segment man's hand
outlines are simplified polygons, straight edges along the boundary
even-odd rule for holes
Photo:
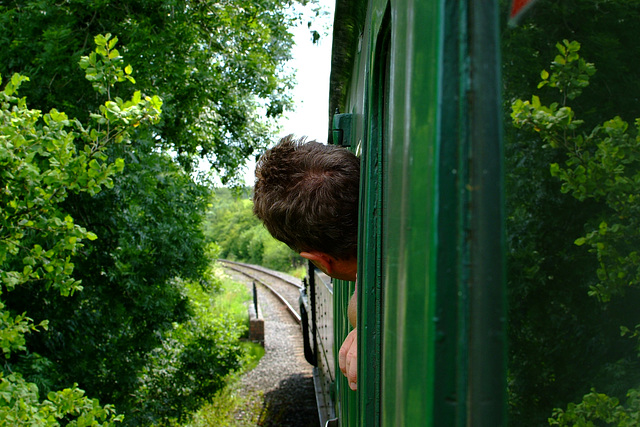
[[[353,294],[349,301],[348,307],[347,310],[347,317],[351,325],[355,328],[357,325],[357,289]]]
[[[339,365],[341,372],[348,378],[349,386],[352,390],[357,390],[357,329],[354,329],[348,334],[339,351]]]

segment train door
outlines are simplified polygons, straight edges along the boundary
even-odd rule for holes
[[[392,3],[391,87],[389,97],[390,124],[384,193],[385,205],[382,250],[384,254],[382,350],[380,397],[381,426],[505,426],[506,400],[504,274],[504,229],[499,81],[497,1],[491,0],[397,0]]]
[[[391,29],[390,8],[387,2],[380,2],[372,11],[371,26],[372,26],[370,66],[370,75],[365,113],[367,120],[368,138],[362,145],[361,164],[362,168],[360,224],[359,235],[359,276],[361,283],[358,296],[359,354],[367,357],[359,357],[358,366],[358,408],[357,425],[366,426],[378,426],[380,422],[380,402],[382,339],[384,256],[382,245],[385,214],[384,186],[386,178],[384,153],[388,137],[389,125],[388,105],[390,86]]]
[[[361,173],[358,265],[358,391],[354,392],[349,389],[346,379],[339,373],[336,383],[337,414],[340,426],[377,426],[380,422],[380,398],[382,342],[382,287],[383,269],[382,238],[384,202],[382,197],[385,177],[383,153],[388,130],[388,96],[390,88],[390,68],[391,22],[389,1],[383,0],[370,3],[360,2],[351,9],[356,25],[351,34],[357,41],[352,45],[357,49],[353,62],[351,82],[342,109],[347,113],[336,118],[334,129],[348,127],[348,144],[361,158]],[[335,305],[336,343],[337,349],[350,329],[344,319],[348,295],[344,291],[352,292],[354,288],[343,286],[336,285]],[[339,1],[336,16],[341,13]],[[346,128],[340,135],[344,138],[347,133]]]
[[[352,392],[342,374],[336,374],[336,412],[340,426],[496,426],[505,424],[504,267],[500,117],[497,50],[497,0],[384,0],[354,1],[337,1],[330,106],[344,113],[343,141],[361,154],[362,169],[358,267],[358,392]],[[349,330],[345,314],[353,284],[335,284],[334,307],[336,353]]]

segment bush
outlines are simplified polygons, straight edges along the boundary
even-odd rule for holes
[[[577,213],[566,211],[558,216],[582,230],[573,235],[566,233],[556,238],[585,260],[591,266],[571,273],[584,276],[560,282],[564,294],[573,293],[572,298],[564,302],[555,294],[549,305],[560,331],[549,338],[541,333],[529,336],[539,349],[545,345],[556,350],[555,354],[545,353],[544,364],[550,368],[553,389],[564,388],[567,401],[576,395],[583,395],[580,404],[569,403],[566,410],[556,409],[549,423],[553,425],[594,425],[593,420],[605,421],[608,425],[638,425],[639,407],[637,373],[640,368],[638,357],[640,326],[636,326],[640,320],[634,300],[640,289],[639,255],[637,249],[640,244],[640,136],[640,120],[636,120],[636,129],[631,129],[619,116],[584,131],[585,124],[568,104],[580,95],[595,72],[595,66],[580,57],[580,43],[565,41],[556,45],[559,53],[551,64],[550,71],[542,70],[539,87],[555,88],[559,93],[560,102],[544,105],[538,96],[532,96],[531,101],[515,100],[512,106],[514,126],[538,134],[543,150],[556,153],[556,159],[548,165],[550,173],[560,184],[558,194],[576,202]],[[583,394],[588,385],[606,388],[608,395],[593,392]],[[558,353],[559,341],[565,341],[562,333],[573,348]],[[618,397],[627,394],[627,406],[622,405]],[[525,333],[530,325],[525,323],[519,327]],[[527,371],[536,364],[528,359]],[[624,339],[627,334],[634,340]],[[562,402],[551,401],[555,406]]]
[[[27,334],[49,328],[47,317],[37,322],[10,304],[18,293],[26,293],[31,301],[36,293],[46,293],[66,300],[82,291],[81,282],[72,276],[75,267],[71,259],[83,249],[83,241],[97,239],[96,234],[77,224],[63,206],[68,197],[80,194],[96,195],[105,187],[113,187],[113,177],[123,170],[123,159],[109,159],[105,152],[109,146],[128,141],[129,133],[142,122],[158,120],[162,102],[158,97],[142,97],[138,91],[126,102],[119,98],[109,99],[94,113],[90,124],[83,124],[54,108],[46,114],[28,108],[25,98],[16,98],[18,87],[29,78],[14,74],[0,93],[0,179],[3,190],[0,194],[0,241],[0,292],[4,298],[0,303],[0,346],[7,361],[0,372],[0,418],[12,425],[39,425],[51,426],[70,423],[77,425],[109,425],[122,419],[116,416],[112,406],[101,407],[96,399],[88,399],[77,385],[58,391],[49,391],[43,401],[38,386],[16,371],[15,367],[30,369],[41,387],[50,387],[52,375],[47,376],[42,368],[50,366],[52,362],[33,353],[27,353]],[[132,80],[130,66],[123,68],[123,61],[114,47],[118,39],[100,35],[95,38],[97,47],[91,56],[81,58],[81,65],[99,93],[104,95],[117,82]],[[30,316],[43,314],[29,310]]]
[[[186,416],[195,411],[225,386],[228,375],[241,368],[244,352],[240,344],[240,338],[247,328],[246,321],[247,314],[245,302],[249,299],[249,293],[243,285],[239,288],[221,282],[222,270],[213,268],[210,272],[207,288],[195,283],[189,282],[183,283],[193,307],[193,316],[189,321],[178,324],[164,334],[161,346],[153,351],[140,377],[140,386],[135,394],[135,410],[127,419],[130,425],[165,425],[184,420]]]

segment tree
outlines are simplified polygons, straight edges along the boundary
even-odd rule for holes
[[[274,118],[290,107],[291,76],[285,71],[284,63],[290,56],[292,37],[287,28],[297,17],[289,10],[294,0],[235,0],[222,2],[181,0],[177,1],[151,0],[96,2],[63,2],[27,0],[4,2],[0,9],[0,73],[25,72],[36,84],[23,90],[34,104],[44,109],[60,104],[70,113],[80,117],[95,105],[96,100],[85,92],[74,66],[94,34],[108,32],[119,35],[122,48],[136,70],[136,82],[143,92],[153,89],[165,102],[163,119],[153,131],[153,143],[176,152],[181,163],[189,169],[195,165],[193,155],[207,157],[215,169],[222,173],[224,182],[233,181],[235,172],[248,156],[269,143]]]
[[[127,143],[131,129],[142,122],[158,120],[161,103],[159,97],[143,97],[138,91],[126,102],[119,98],[107,100],[100,108],[100,113],[91,114],[93,123],[87,126],[55,109],[44,115],[27,107],[26,99],[15,96],[21,84],[29,79],[15,73],[0,94],[0,163],[1,167],[0,216],[0,292],[12,297],[24,289],[49,290],[67,298],[82,290],[81,282],[72,276],[74,266],[70,259],[82,249],[84,240],[96,240],[96,235],[76,223],[63,207],[63,202],[73,193],[97,194],[105,187],[113,187],[113,174],[123,171],[123,159],[109,161],[105,153],[107,145]],[[0,373],[2,396],[0,400],[0,413],[5,421],[15,425],[59,425],[59,419],[75,419],[76,425],[110,425],[122,417],[115,417],[112,406],[101,407],[97,400],[88,399],[76,384],[66,390],[45,392],[47,398],[41,403],[37,385],[24,380],[23,375],[11,369],[11,364],[26,347],[26,334],[50,326],[46,318],[36,323],[24,313],[17,316],[0,300],[0,344],[7,362]],[[117,82],[130,79],[131,67],[122,68],[122,59],[114,48],[117,39],[106,36],[96,37],[97,51],[82,59],[87,65],[87,77],[92,79],[101,74],[105,79],[96,80],[95,88],[104,93]],[[39,356],[33,355],[31,366],[47,364]]]
[[[60,205],[79,226],[93,231],[98,238],[74,254],[74,280],[82,280],[84,290],[67,297],[28,284],[11,293],[5,303],[16,313],[29,312],[36,323],[48,318],[48,331],[26,337],[30,353],[22,358],[12,358],[11,363],[45,390],[76,381],[91,395],[117,405],[130,422],[138,422],[129,415],[141,408],[133,396],[140,396],[141,378],[157,349],[165,345],[176,325],[189,323],[194,315],[183,283],[194,282],[209,286],[205,274],[209,260],[202,224],[210,190],[192,175],[198,157],[207,157],[226,182],[234,183],[236,170],[245,158],[268,143],[274,117],[290,104],[288,90],[292,80],[283,67],[292,43],[287,27],[296,17],[287,10],[291,2],[234,0],[229,2],[145,0],[109,2],[61,2],[28,0],[4,2],[0,6],[0,73],[11,73],[18,69],[29,74],[31,81],[20,89],[37,108],[58,107],[84,121],[100,104],[75,66],[88,49],[94,34],[107,31],[119,35],[118,50],[126,55],[136,72],[135,81],[141,93],[159,93],[164,99],[162,119],[151,126],[132,129],[130,143],[107,147],[104,156],[112,162],[123,158],[125,167],[112,181],[113,187],[96,194],[70,194]],[[109,89],[111,100],[132,98],[134,91],[122,86]],[[94,73],[92,84],[102,80],[100,72]],[[125,66],[121,78],[132,77]],[[96,68],[87,60],[86,69]]]
[[[601,393],[617,374],[630,379],[638,377],[633,364],[621,361],[620,354],[628,354],[633,342],[613,339],[619,332],[618,328],[633,310],[637,295],[633,289],[625,299],[615,298],[605,307],[587,293],[597,277],[597,262],[584,248],[574,245],[574,240],[585,235],[585,225],[606,211],[608,207],[593,199],[581,201],[561,192],[562,182],[548,172],[551,163],[564,164],[566,157],[561,150],[543,149],[539,133],[505,125],[507,207],[509,319],[509,361],[510,419],[521,425],[543,425],[554,407],[566,407],[568,402],[577,401],[594,385]],[[640,11],[640,4],[636,1],[550,0],[534,5],[518,27],[504,27],[502,32],[503,84],[505,123],[511,123],[511,105],[517,99],[530,99],[534,93],[542,100],[561,102],[557,90],[547,85],[537,89],[542,68],[549,70],[548,59],[558,40],[578,40],[582,43],[581,54],[597,65],[599,71],[589,79],[591,84],[571,106],[577,117],[584,121],[583,129],[591,129],[618,115],[628,123],[640,115],[636,99],[640,89],[640,70],[634,63],[640,52],[640,46],[632,41]],[[627,389],[622,386],[615,394],[622,400]]]
[[[298,254],[283,243],[273,238],[259,220],[252,213],[253,203],[249,198],[250,194],[247,188],[237,199],[228,189],[217,189],[208,211],[206,233],[220,248],[220,256],[223,258],[256,264],[280,271],[288,271],[297,265],[301,265],[301,259]]]
[[[580,323],[588,340],[577,337],[569,341],[576,347],[572,352],[581,372],[590,372],[588,376],[571,377],[577,374],[574,367],[555,364],[554,369],[558,388],[562,387],[570,397],[584,391],[585,387],[596,385],[609,393],[629,395],[629,408],[622,408],[617,398],[594,392],[586,394],[579,405],[570,404],[566,411],[556,409],[550,423],[557,425],[572,425],[579,420],[600,420],[617,425],[637,425],[638,391],[629,387],[637,387],[640,364],[637,357],[638,344],[620,337],[619,326],[627,324],[636,325],[640,320],[634,307],[626,301],[628,297],[637,297],[640,286],[637,257],[640,238],[637,212],[640,207],[637,196],[640,189],[640,139],[629,132],[628,124],[619,117],[608,120],[588,131],[569,104],[581,95],[595,73],[595,66],[579,56],[580,43],[565,41],[556,45],[559,52],[552,63],[549,71],[543,70],[538,88],[549,87],[559,91],[559,101],[545,106],[535,94],[530,101],[517,100],[512,104],[514,126],[539,134],[543,149],[557,152],[562,161],[549,164],[550,175],[561,181],[559,193],[569,194],[580,203],[598,207],[574,219],[583,231],[577,235],[562,235],[565,242],[571,242],[595,267],[588,270],[589,275],[580,275],[582,282],[566,282],[563,286],[590,296],[592,313],[586,313],[575,302],[555,301],[561,304],[565,319],[574,316]],[[595,255],[595,259],[583,252],[584,245],[590,246],[589,252]],[[597,339],[598,347],[589,346],[589,340]]]

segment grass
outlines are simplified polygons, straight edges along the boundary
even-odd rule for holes
[[[217,297],[215,302],[216,310],[228,313],[241,324],[245,325],[248,329],[248,321],[247,302],[252,299],[251,293],[244,284],[236,282],[225,276],[222,280],[221,292]]]
[[[262,395],[258,394],[254,395],[248,395],[241,392],[239,382],[237,378],[233,378],[227,386],[221,390],[217,392],[212,400],[201,408],[184,427],[207,427],[211,426],[228,427],[251,427],[259,425],[259,420],[262,408]]]
[[[211,426],[230,427],[246,427],[258,425],[263,403],[263,399],[261,393],[248,394],[242,389],[239,381],[242,374],[255,368],[264,354],[264,348],[258,344],[246,341],[242,341],[241,345],[245,353],[241,371],[228,377],[226,386],[215,394],[212,399],[191,416],[189,421],[182,427],[207,427]],[[248,315],[246,303],[251,300],[251,293],[245,284],[235,282],[220,271],[216,271],[217,277],[221,280],[220,293],[216,295],[214,304],[217,310],[229,313],[242,324],[248,325]]]
[[[307,267],[306,264],[304,264],[298,266],[291,270],[286,273],[300,279],[303,279],[306,275],[307,271]]]
[[[239,380],[242,374],[255,368],[265,352],[261,345],[250,342],[241,342],[246,354],[242,370],[228,378],[228,383],[223,389],[218,391],[212,399],[195,413],[184,427],[207,427],[211,426],[230,427],[246,427],[259,425],[259,421],[263,408],[263,397],[261,393],[248,394],[242,390]]]
[[[248,372],[255,368],[265,353],[264,347],[258,344],[251,342],[247,341],[241,343],[246,353],[246,359],[243,364],[243,372]]]

